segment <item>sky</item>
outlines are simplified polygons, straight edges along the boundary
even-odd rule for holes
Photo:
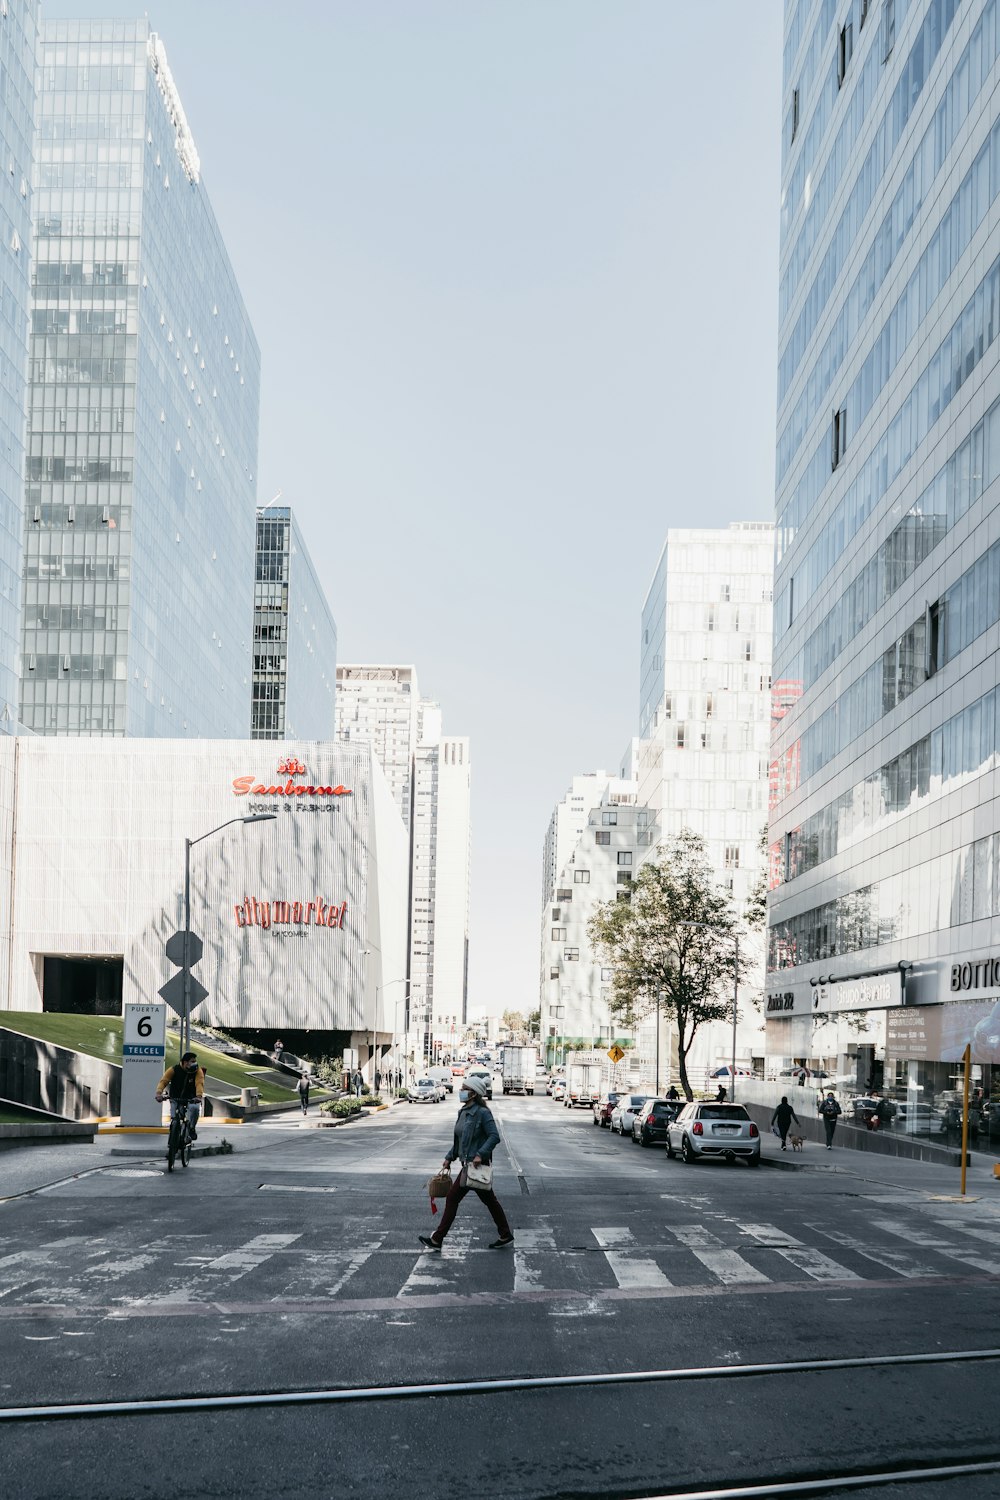
[[[146,7],[114,0],[42,0],[45,18],[147,15],[163,40],[200,156],[207,188],[262,350],[259,498],[293,505],[339,627],[338,660],[415,663],[422,693],[442,703],[445,733],[471,737],[473,802],[469,1014],[537,1008],[542,844],[552,810],[576,772],[616,768],[638,724],[639,613],[668,527],[773,519],[782,5],[767,0],[280,0],[155,0]]]

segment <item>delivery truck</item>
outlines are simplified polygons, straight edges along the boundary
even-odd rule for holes
[[[533,1046],[522,1046],[506,1044],[503,1049],[502,1074],[503,1094],[518,1093],[534,1095],[537,1064],[537,1048]]]
[[[570,1061],[567,1072],[568,1083],[564,1103],[571,1108],[581,1104],[589,1108],[601,1097],[604,1082],[604,1070],[601,1063]]]

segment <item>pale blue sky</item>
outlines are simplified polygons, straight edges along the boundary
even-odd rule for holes
[[[474,798],[470,1010],[537,1007],[542,842],[550,812],[575,772],[615,765],[637,725],[639,610],[667,527],[773,516],[781,5],[773,0],[248,0],[161,0],[146,11],[163,38],[263,356],[260,498],[279,490],[298,512],[339,626],[339,659],[415,662],[423,692],[442,701],[446,732],[471,736]],[[42,0],[46,17],[142,15],[143,5]]]

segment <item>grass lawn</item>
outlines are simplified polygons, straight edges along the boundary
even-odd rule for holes
[[[0,1011],[0,1026],[75,1051],[117,1064],[121,1064],[122,1028],[121,1017],[75,1015],[50,1012],[26,1012]],[[204,1047],[199,1053],[199,1060],[212,1076],[225,1082],[235,1094],[243,1087],[259,1088],[262,1103],[286,1103],[295,1101],[294,1083],[287,1089],[260,1079],[255,1071],[237,1060]],[[176,1033],[167,1030],[166,1066],[179,1061],[179,1044]]]
[[[28,1110],[18,1110],[15,1106],[3,1105],[0,1109],[0,1125],[9,1124],[40,1123],[46,1123],[46,1117]]]

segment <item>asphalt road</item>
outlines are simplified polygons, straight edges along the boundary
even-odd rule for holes
[[[475,1493],[519,1500],[561,1496],[640,1496],[997,1457],[995,1361],[890,1364],[888,1357],[1000,1347],[1000,1186],[971,1203],[949,1202],[933,1170],[811,1149],[797,1171],[670,1163],[661,1149],[642,1150],[541,1097],[494,1101],[505,1139],[496,1159],[496,1186],[516,1232],[514,1250],[489,1251],[493,1222],[472,1195],[464,1203],[442,1256],[422,1252],[416,1236],[434,1225],[423,1186],[448,1145],[457,1102],[399,1107],[363,1123],[324,1132],[286,1124],[244,1128],[233,1156],[201,1159],[168,1176],[143,1141],[136,1159],[103,1156],[97,1168],[0,1206],[0,1406],[377,1388],[366,1400],[0,1423],[0,1494],[19,1500],[165,1497],[320,1497],[376,1491],[439,1500]],[[646,1372],[723,1366],[728,1375],[470,1393],[393,1394],[400,1385]],[[870,1491],[915,1500],[973,1489],[978,1500],[1000,1495],[1000,1473]],[[774,1363],[777,1371],[738,1376],[735,1367]],[[826,1361],[861,1358],[867,1367],[831,1370]],[[789,1372],[789,1361],[821,1366]]]

